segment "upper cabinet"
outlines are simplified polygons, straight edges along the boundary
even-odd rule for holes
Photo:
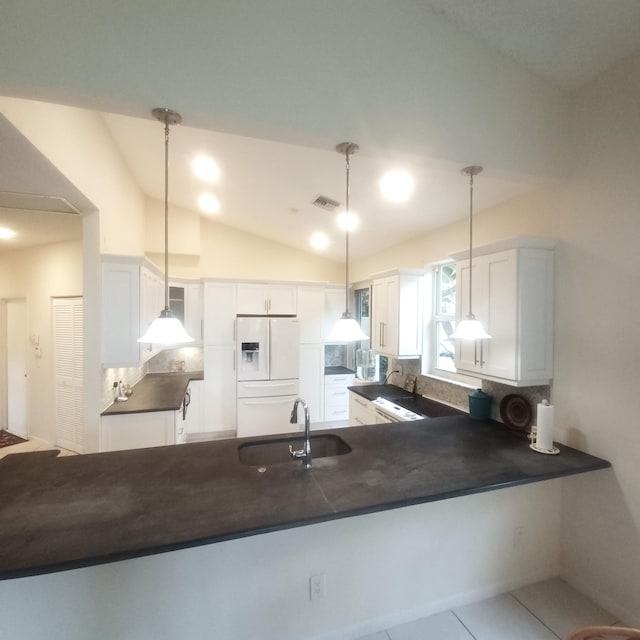
[[[102,258],[102,334],[101,357],[103,365],[115,367],[138,366],[140,361],[140,344],[136,341],[140,336],[141,315],[140,290],[140,261],[119,257],[112,259]]]
[[[422,353],[423,284],[424,276],[423,272],[414,270],[402,270],[379,276],[373,279],[372,297],[371,348],[379,354],[399,358],[410,358],[419,357]]]
[[[102,364],[106,367],[138,367],[162,350],[162,345],[137,343],[138,338],[143,335],[165,306],[165,287],[163,274],[150,263],[140,258],[103,255],[102,261]],[[197,342],[202,341],[202,283],[193,281],[173,284],[173,300],[170,286],[169,304],[174,314],[183,322],[188,334]]]
[[[265,283],[238,283],[237,288],[237,315],[296,315],[297,308],[296,285]]]
[[[473,312],[492,338],[478,341],[457,340],[456,349],[456,367],[458,371],[482,378],[516,386],[529,386],[549,384],[553,373],[553,333],[554,241],[534,238],[523,238],[476,249],[473,256],[472,289]],[[464,319],[469,314],[469,261],[467,252],[452,256],[456,260],[457,298],[456,321]]]

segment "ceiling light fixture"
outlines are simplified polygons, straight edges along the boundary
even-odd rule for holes
[[[461,174],[469,176],[470,182],[470,203],[469,228],[469,312],[466,318],[459,323],[451,337],[457,339],[470,340],[487,339],[492,337],[485,330],[480,321],[475,318],[472,309],[472,277],[473,271],[472,258],[473,236],[473,188],[474,176],[483,171],[481,166],[474,165],[466,167],[461,170]]]
[[[193,160],[192,164],[192,168],[197,177],[207,182],[213,183],[218,181],[220,173],[219,168],[215,161],[204,155],[200,155]]]
[[[10,229],[2,227],[0,227],[0,239],[5,240],[11,239],[16,236],[16,232]]]
[[[345,282],[345,311],[340,318],[335,324],[331,332],[324,340],[333,342],[348,342],[360,340],[367,340],[368,336],[364,334],[358,322],[354,319],[349,311],[349,228],[345,229],[346,247]],[[350,175],[350,165],[349,156],[355,154],[359,148],[357,144],[350,142],[344,142],[336,145],[336,151],[345,156],[346,172],[346,215],[349,219]]]
[[[199,207],[206,213],[210,214],[214,214],[219,213],[221,208],[219,200],[212,194],[208,193],[203,193],[198,200]]]
[[[169,141],[169,125],[181,124],[182,118],[178,113],[166,108],[153,108],[152,113],[155,118],[164,123],[165,151],[164,173],[165,183],[164,199],[165,217],[165,243],[164,266],[165,288],[165,305],[158,318],[154,319],[147,331],[137,342],[143,343],[154,343],[169,346],[189,342],[193,342],[193,338],[188,335],[179,319],[174,317],[169,307],[168,243],[168,163]]]
[[[406,172],[401,170],[387,172],[382,178],[379,185],[383,196],[389,201],[399,203],[407,202],[413,193],[414,185],[413,178]]]
[[[310,243],[313,248],[317,250],[323,250],[327,248],[329,244],[329,239],[327,235],[323,232],[316,232],[312,234],[310,239]]]

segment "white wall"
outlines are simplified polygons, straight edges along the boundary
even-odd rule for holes
[[[638,162],[640,142],[640,55],[607,72],[572,97],[572,175],[560,184],[478,214],[474,224],[474,237],[479,245],[522,233],[556,237],[555,356],[552,400],[556,410],[557,440],[612,461],[614,472],[604,478],[601,474],[585,476],[566,483],[563,502],[563,575],[629,622],[640,626],[640,442],[638,390],[640,291],[640,166]],[[468,224],[459,223],[354,264],[355,279],[392,267],[412,267],[443,258],[468,243]],[[476,190],[482,190],[482,176],[475,183]]]
[[[557,574],[559,566],[560,484],[559,480],[506,489],[246,538],[107,565],[35,577],[0,582],[0,636],[25,640],[83,640],[95,638],[126,640],[235,640],[249,638],[264,640],[343,639],[356,637]],[[325,598],[309,601],[309,576],[325,574]],[[515,528],[522,528],[522,536],[514,535]]]
[[[82,247],[80,242],[52,244],[24,250],[0,253],[0,299],[27,298],[27,335],[39,335],[42,358],[37,358],[31,345],[28,352],[28,410],[29,434],[53,444],[55,436],[55,403],[53,379],[53,336],[51,298],[82,295],[83,286],[82,271]]]

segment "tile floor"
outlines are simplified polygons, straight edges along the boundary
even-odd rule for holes
[[[3,458],[4,456],[16,453],[23,453],[35,451],[48,450],[54,448],[59,450],[60,452],[57,456],[70,455],[76,455],[75,452],[59,448],[61,447],[52,447],[43,442],[34,440],[28,440],[25,442],[6,447],[0,448],[0,458]]]
[[[359,639],[364,640],[562,640],[573,631],[583,626],[621,624],[619,620],[559,578],[538,583],[476,603],[460,607],[388,629]]]

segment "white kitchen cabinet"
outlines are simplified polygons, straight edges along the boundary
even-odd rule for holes
[[[203,408],[204,419],[202,431],[206,432],[235,431],[237,423],[236,402],[236,358],[235,345],[204,346],[204,355]]]
[[[237,283],[237,314],[242,315],[297,315],[296,286],[292,284],[258,283]]]
[[[307,402],[309,409],[312,423],[322,422],[324,418],[324,343],[302,343],[300,347],[300,363],[299,392],[301,397]]]
[[[140,324],[137,338],[143,335],[148,329],[153,321],[158,317],[165,306],[165,295],[164,278],[145,265],[141,265],[139,274],[140,280]],[[145,362],[162,350],[162,346],[158,344],[152,343],[150,344],[140,344],[140,361]]]
[[[349,395],[349,426],[354,426],[371,425],[376,424],[377,416],[374,406],[369,400],[350,390]]]
[[[235,346],[236,332],[237,296],[237,285],[231,282],[208,281],[204,282],[203,303],[203,337],[205,345],[220,345]]]
[[[100,430],[100,451],[104,452],[153,447],[175,444],[176,416],[177,411],[152,412],[134,413],[102,416]]]
[[[324,422],[342,421],[346,423],[349,418],[349,394],[348,387],[354,384],[354,374],[325,375],[324,410]]]
[[[496,248],[507,247],[503,250],[494,250],[490,247],[483,247],[476,250],[473,257],[473,312],[492,338],[483,340],[473,341],[458,340],[456,346],[456,367],[458,371],[482,378],[516,386],[529,386],[549,384],[553,373],[553,327],[554,243],[546,240],[527,238],[497,245]],[[457,298],[456,321],[463,319],[469,314],[469,262],[458,255],[456,264]]]
[[[102,340],[101,357],[103,365],[113,367],[138,366],[140,361],[140,346],[137,340],[140,336],[140,262],[118,258],[117,260],[102,260]]]
[[[399,358],[418,358],[422,353],[423,282],[424,272],[403,270],[377,277],[373,280],[372,297],[371,348],[379,354]]]
[[[336,322],[341,318],[345,310],[345,291],[344,286],[340,287],[329,287],[325,289],[325,306],[324,315],[323,338],[330,335]],[[350,299],[349,310],[353,309],[352,299]],[[351,297],[351,292],[348,293]]]
[[[300,342],[324,342],[324,327],[325,295],[324,287],[311,285],[299,285],[297,288],[297,317],[299,321],[300,337]]]
[[[170,281],[169,306],[174,316],[180,319],[188,335],[195,339],[192,345],[202,343],[203,339],[203,286],[201,282],[178,281]]]

